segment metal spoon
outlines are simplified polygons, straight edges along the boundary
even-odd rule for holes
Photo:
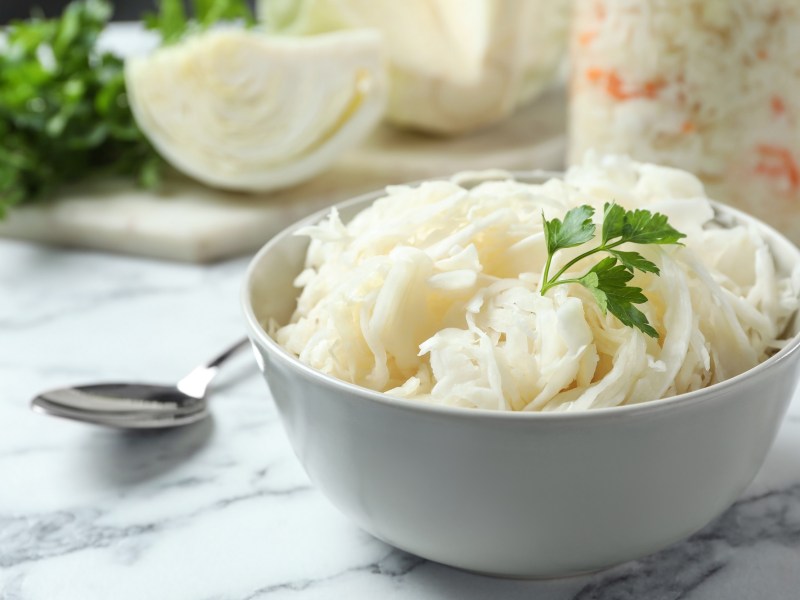
[[[31,410],[53,416],[124,429],[140,429],[172,427],[190,424],[206,418],[209,414],[206,394],[210,383],[223,363],[250,343],[246,338],[240,340],[216,357],[192,370],[174,386],[126,383],[94,384],[57,389],[40,394],[31,401]]]

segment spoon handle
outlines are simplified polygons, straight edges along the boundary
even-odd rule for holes
[[[209,361],[204,366],[207,368],[215,368],[220,366],[239,351],[249,345],[249,339],[246,337],[239,340],[217,356]]]
[[[200,398],[204,397],[209,384],[217,373],[221,365],[243,348],[249,345],[249,338],[244,338],[239,340],[220,354],[194,369],[179,381],[177,385],[178,390],[193,397]]]

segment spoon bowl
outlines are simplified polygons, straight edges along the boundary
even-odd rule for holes
[[[72,391],[79,391],[83,388],[65,388],[61,390],[55,390],[38,396],[32,400],[31,407],[35,412],[72,420],[122,429],[149,429],[173,427],[191,424],[204,419],[210,414],[207,403],[205,399],[196,399],[196,404],[190,409],[180,412],[165,409],[147,404],[140,410],[119,410],[115,407],[108,410],[88,410],[84,408],[75,408],[51,399],[61,392]],[[153,386],[154,389],[162,389],[161,386]],[[94,386],[85,386],[89,388]]]
[[[206,395],[209,385],[223,363],[248,344],[247,339],[242,339],[209,362],[194,369],[174,386],[130,383],[105,383],[66,387],[43,392],[30,401],[33,411],[53,416],[122,429],[144,429],[173,427],[191,424],[207,417],[209,413]]]

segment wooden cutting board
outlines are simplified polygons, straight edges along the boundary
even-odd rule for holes
[[[458,171],[496,168],[512,170],[561,169],[565,152],[566,101],[563,89],[554,89],[506,121],[474,134],[451,138],[431,137],[381,126],[359,147],[342,157],[331,169],[316,178],[293,188],[261,195],[240,194],[211,189],[187,179],[175,177],[157,194],[143,191],[128,181],[99,181],[67,189],[52,201],[13,208],[8,218],[0,223],[0,236],[46,243],[194,262],[207,262],[254,252],[271,236],[300,218],[333,203],[383,186],[451,174]],[[152,44],[138,26],[129,24],[116,26],[104,40],[110,49],[129,55],[144,51]]]

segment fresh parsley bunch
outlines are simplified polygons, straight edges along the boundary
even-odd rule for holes
[[[111,15],[111,6],[103,0],[83,0],[69,5],[59,19],[36,18],[11,24],[6,32],[5,48],[0,53],[0,217],[12,205],[43,196],[63,183],[81,179],[91,172],[111,172],[136,176],[146,186],[157,184],[161,160],[136,125],[127,104],[122,60],[112,54],[96,52],[96,41]]]
[[[12,205],[42,198],[65,183],[78,181],[97,174],[108,173],[134,177],[146,188],[158,186],[164,163],[137,125],[128,104],[124,75],[124,60],[110,53],[97,51],[97,40],[113,13],[107,0],[79,0],[69,4],[59,19],[34,18],[13,23],[5,30],[5,41],[0,40],[0,219]],[[187,32],[205,29],[220,20],[240,19],[252,24],[253,18],[245,0],[193,0],[194,21],[187,18],[181,0],[162,0],[158,14],[146,17],[148,27],[159,32],[163,43],[175,43]]]
[[[677,244],[686,236],[669,225],[667,216],[640,209],[629,211],[616,204],[605,203],[600,243],[570,260],[554,275],[550,276],[551,263],[555,253],[562,249],[580,246],[589,242],[595,237],[596,227],[592,220],[594,208],[584,205],[569,210],[562,221],[558,219],[546,220],[543,214],[544,232],[548,254],[542,280],[541,293],[545,294],[553,286],[570,283],[578,283],[589,290],[604,312],[610,312],[626,326],[635,327],[651,337],[658,338],[658,333],[649,323],[646,316],[634,305],[645,303],[647,299],[641,288],[628,285],[634,275],[635,270],[659,275],[659,268],[636,251],[618,250],[619,246],[626,243],[641,244]],[[580,277],[561,278],[567,271],[579,262],[597,253],[606,253],[610,255],[598,262]]]

